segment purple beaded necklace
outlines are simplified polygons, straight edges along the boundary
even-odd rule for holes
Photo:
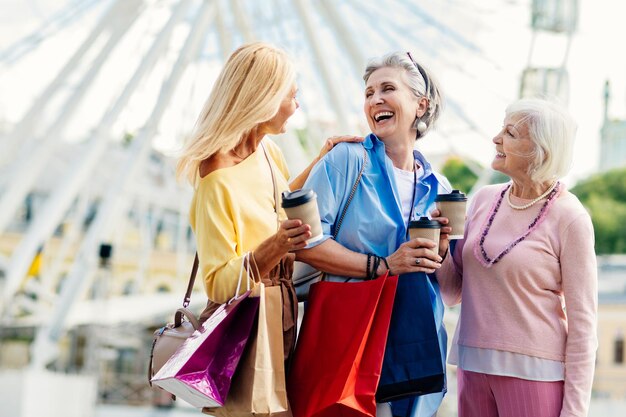
[[[484,247],[484,243],[497,213],[507,191],[512,185],[510,182],[503,190],[495,201],[483,226],[481,236],[479,241],[475,242],[474,247],[474,254],[477,259],[484,267],[489,268],[498,262],[518,244],[524,240],[533,230],[535,230],[544,219],[550,207],[554,201],[560,189],[560,183],[558,183],[548,195],[546,201],[541,208],[538,214],[530,224],[525,232],[511,243],[498,255],[493,259],[488,256]]]

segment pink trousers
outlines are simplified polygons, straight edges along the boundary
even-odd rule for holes
[[[485,374],[468,371],[457,368],[458,394],[458,417],[558,417],[561,411],[563,396],[563,381],[548,382],[527,380],[518,378]]]

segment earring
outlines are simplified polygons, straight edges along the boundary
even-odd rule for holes
[[[426,131],[428,127],[426,123],[424,121],[420,120],[417,124],[417,131],[421,134],[422,134]]]
[[[417,129],[417,130],[420,134],[420,135],[424,133],[427,129],[428,127],[426,123],[418,117],[417,116],[414,122],[413,127],[413,128]]]

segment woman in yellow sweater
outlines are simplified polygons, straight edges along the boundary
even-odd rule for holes
[[[295,344],[297,303],[291,277],[294,256],[291,251],[303,248],[307,239],[311,236],[310,227],[299,220],[287,220],[276,196],[290,188],[287,181],[289,174],[285,160],[279,148],[266,135],[285,133],[287,121],[299,106],[296,96],[295,68],[285,52],[271,45],[257,42],[241,46],[231,55],[218,77],[196,123],[195,129],[177,165],[177,176],[187,178],[195,189],[190,211],[190,221],[196,237],[198,255],[205,287],[209,300],[215,303],[223,303],[235,295],[239,271],[244,254],[249,251],[265,285],[282,285],[285,359],[290,355]],[[292,181],[291,187],[300,189],[313,165],[339,141],[359,141],[358,136],[328,139],[319,155],[306,170]],[[207,318],[208,310],[202,316]]]

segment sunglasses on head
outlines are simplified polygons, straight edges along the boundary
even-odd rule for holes
[[[427,95],[430,95],[430,84],[429,79],[426,74],[426,72],[423,67],[416,62],[412,57],[411,53],[407,52],[406,54],[415,67],[417,68],[421,75],[424,81],[425,87],[425,91]]]

